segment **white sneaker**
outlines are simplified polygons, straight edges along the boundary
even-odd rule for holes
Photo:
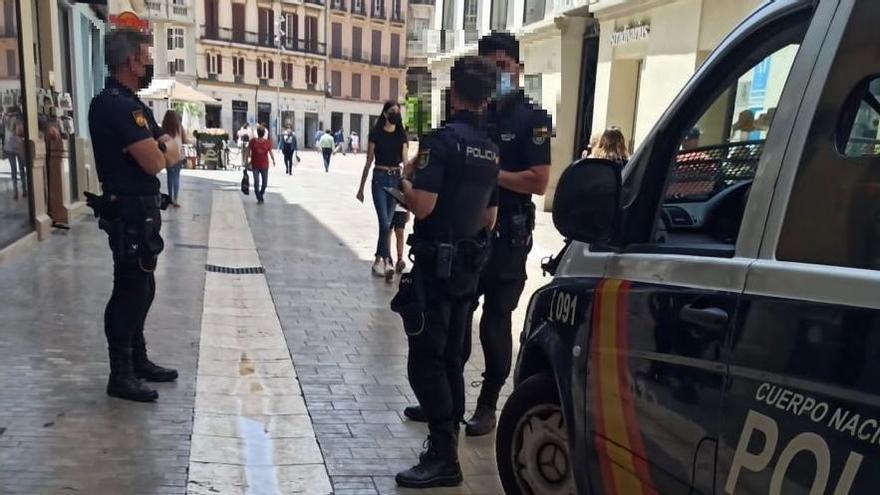
[[[371,271],[373,276],[380,277],[385,277],[385,262],[382,260],[377,260],[373,263]]]

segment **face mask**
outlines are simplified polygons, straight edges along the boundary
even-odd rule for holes
[[[393,113],[388,114],[387,119],[389,123],[395,125],[399,125],[401,121],[401,119],[400,114],[396,112],[391,112]]]
[[[139,88],[144,89],[150,85],[153,78],[154,68],[153,64],[144,65],[145,72],[143,76],[139,77],[138,84]]]
[[[509,73],[505,72],[499,72],[498,77],[496,91],[496,96],[501,97],[508,95],[515,89],[513,83],[513,75]]]

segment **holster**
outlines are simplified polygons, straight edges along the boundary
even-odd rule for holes
[[[98,227],[108,234],[110,247],[115,257],[122,261],[137,262],[142,270],[150,272],[155,269],[158,256],[164,249],[164,242],[160,234],[161,224],[160,210],[165,199],[164,195],[112,197],[108,199],[106,195],[99,197],[91,195],[96,198],[102,198],[95,203],[99,208],[94,210],[99,217]]]
[[[535,205],[531,202],[518,202],[511,204],[509,208],[504,208],[511,213],[502,215],[498,228],[498,236],[509,241],[511,246],[518,247],[529,246],[532,240],[532,233],[535,227]]]
[[[424,276],[420,276],[418,267],[414,266],[412,271],[401,275],[397,294],[392,299],[390,305],[391,310],[401,315],[405,332],[410,336],[419,335],[424,329],[427,306]]]

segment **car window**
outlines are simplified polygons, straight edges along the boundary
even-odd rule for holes
[[[664,193],[659,230],[663,233],[655,240],[668,244],[735,244],[751,184],[784,87],[800,45],[790,44],[775,51],[743,73],[718,96],[707,110],[686,129],[679,141],[679,147],[673,158]]]
[[[880,76],[868,82],[865,89],[860,96],[859,105],[852,122],[848,127],[850,130],[843,153],[848,157],[861,157],[880,156]]]

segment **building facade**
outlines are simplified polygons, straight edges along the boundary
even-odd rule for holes
[[[269,126],[272,136],[278,136],[278,128],[290,124],[305,146],[312,145],[315,131],[319,128],[325,104],[326,80],[326,6],[323,0],[289,0],[268,2],[263,0],[196,0],[196,23],[200,27],[196,49],[196,74],[199,90],[220,100],[217,106],[206,106],[206,127],[222,128],[234,133],[244,122]]]
[[[151,24],[152,28],[154,48],[154,72],[156,77],[172,77],[191,85],[196,82],[196,46],[199,33],[196,21],[194,0],[148,0],[146,4],[145,17]]]
[[[342,128],[346,137],[353,131],[365,137],[381,112],[382,106],[386,100],[400,101],[406,91],[406,45],[405,41],[407,0],[329,0],[328,20],[329,28],[329,47],[327,67],[328,95],[324,117],[324,126],[335,131]]]
[[[407,23],[407,57],[406,90],[408,112],[408,126],[412,134],[422,135],[430,129],[431,109],[431,73],[428,67],[428,46],[433,32],[432,25],[434,14],[434,0],[410,0],[408,8]]]

